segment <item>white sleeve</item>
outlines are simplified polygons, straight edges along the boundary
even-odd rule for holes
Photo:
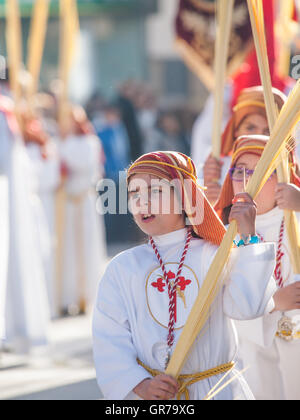
[[[191,150],[191,154],[192,158],[195,163],[197,170],[198,176],[201,180],[203,177],[203,167],[206,160],[211,152],[212,121],[214,103],[213,99],[213,95],[209,96],[209,97],[201,114],[197,119],[193,127],[192,131]]]
[[[269,313],[274,309],[274,305],[273,296],[277,289],[275,281],[272,276],[275,268],[275,245],[271,243],[262,243],[232,250],[232,254],[227,268],[230,274],[226,279],[223,298],[224,311],[227,316],[236,320],[247,320],[254,319]]]
[[[60,151],[62,160],[66,162],[67,166],[73,171],[77,173],[85,172],[94,172],[96,165],[100,166],[100,155],[101,151],[100,147],[99,142],[95,136],[89,136],[82,138],[80,143],[71,138],[66,140],[62,145]]]
[[[214,107],[214,96],[211,94],[208,98],[202,112],[195,122],[192,132],[191,149],[191,156],[196,166],[199,180],[204,180],[203,170],[204,164],[212,150],[212,135]],[[232,95],[232,86],[229,82],[225,87],[224,94],[224,105],[222,123],[222,130],[224,130],[228,121],[231,116],[231,108],[230,104]]]
[[[12,140],[12,135],[9,128],[6,116],[3,112],[0,111],[0,174],[2,173],[6,173],[7,169],[7,161],[9,160],[10,150],[10,143]]]
[[[8,179],[4,176],[0,174],[0,239],[1,237],[0,246],[0,341],[4,338],[5,332],[5,310],[7,278],[8,259],[9,247],[9,190]]]
[[[277,311],[271,314],[269,313],[264,314],[263,316],[251,321],[236,321],[235,323],[237,327],[239,335],[246,338],[250,341],[262,347],[270,347],[275,339],[276,333],[278,329],[278,323],[282,316],[282,312]],[[300,275],[294,275],[294,281],[300,281]]]
[[[31,161],[31,164],[34,170],[36,178],[38,181],[39,189],[38,187],[40,193],[49,192],[53,192],[58,187],[60,180],[60,166],[59,159],[57,153],[56,146],[53,144],[49,144],[48,148],[49,152],[49,156],[44,160],[41,155],[41,151],[39,146],[35,144],[29,144],[26,148],[29,157]]]
[[[60,167],[58,159],[50,158],[46,161],[42,163],[40,170],[40,178],[39,176],[40,184],[40,191],[42,192],[47,191],[45,192],[53,191],[59,186],[60,178]]]
[[[108,267],[100,283],[98,293],[93,319],[93,342],[94,358],[97,376],[97,380],[105,399],[115,400],[129,399],[134,395],[132,391],[137,385],[145,379],[150,377],[148,373],[137,363],[137,354],[131,334],[130,325],[124,300],[121,295],[117,280],[119,276],[112,263]]]

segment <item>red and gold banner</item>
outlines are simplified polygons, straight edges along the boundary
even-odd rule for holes
[[[216,2],[213,0],[180,0],[178,13],[176,19],[176,43],[183,57],[187,64],[201,79],[208,88],[212,90],[214,86],[214,64],[215,52],[216,30]],[[228,73],[230,74],[236,70],[253,47],[251,25],[246,1],[242,0],[236,0],[233,13],[231,38],[230,41],[228,59]]]

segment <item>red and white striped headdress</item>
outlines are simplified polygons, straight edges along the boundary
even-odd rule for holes
[[[175,152],[163,152],[159,151],[144,155],[135,161],[131,167],[127,170],[127,183],[131,176],[138,174],[149,174],[155,176],[159,179],[165,179],[171,182],[173,180],[179,180],[182,188],[182,198],[184,210],[190,222],[194,232],[200,237],[216,245],[220,245],[226,230],[220,219],[203,192],[203,188],[197,184],[197,177],[195,165],[191,158],[181,153]],[[189,179],[192,182],[184,182]],[[197,209],[193,213],[191,209]]]
[[[262,155],[269,138],[268,136],[255,135],[251,136],[242,136],[236,140],[233,150],[232,155],[231,169],[232,169],[240,157],[244,154],[254,154],[258,156]],[[214,207],[218,214],[222,219],[223,213],[225,209],[232,205],[232,201],[234,197],[234,193],[233,188],[232,181],[229,173],[228,173],[223,184],[220,196],[218,201]],[[295,155],[293,150],[289,154],[290,174],[291,180],[290,182],[300,187],[300,180],[296,173],[295,168]]]

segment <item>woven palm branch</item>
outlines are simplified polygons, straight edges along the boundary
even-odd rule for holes
[[[224,2],[224,0],[217,0],[217,30],[215,52],[215,79],[216,81],[214,91],[214,112],[213,121],[212,144],[212,155],[216,158],[220,158],[223,113],[224,103],[224,91],[227,73],[227,66],[229,46],[232,22],[232,18],[234,5],[234,0],[228,0]]]

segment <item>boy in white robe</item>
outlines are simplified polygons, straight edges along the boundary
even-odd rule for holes
[[[239,136],[246,135],[269,135],[269,129],[266,111],[263,88],[260,85],[242,90],[237,100],[237,103],[233,109],[232,114],[222,135],[221,154],[221,160],[216,159],[210,155],[203,156],[203,175],[204,185],[207,187],[206,194],[212,204],[216,203],[220,194],[222,185],[227,175],[231,162],[231,154],[234,143]],[[277,89],[273,88],[274,99],[280,111],[286,100],[286,96],[282,92]]]
[[[31,167],[35,181],[33,187],[37,196],[39,197],[41,206],[37,210],[37,219],[39,223],[40,242],[42,251],[51,315],[52,319],[58,317],[57,292],[55,273],[55,258],[56,236],[55,211],[55,202],[56,192],[60,183],[60,162],[57,148],[55,140],[50,138],[44,129],[43,125],[41,120],[36,118],[32,122],[32,128],[28,131],[26,141],[26,149],[31,162]]]
[[[196,183],[196,169],[191,159],[182,154],[174,152],[157,152],[143,156],[134,163],[128,172],[129,190],[129,201],[131,205],[137,204],[134,218],[139,227],[151,237],[150,242],[124,252],[113,259],[100,283],[93,321],[94,355],[98,383],[106,399],[173,399],[179,391],[177,380],[163,374],[167,353],[174,348],[168,341],[173,328],[175,346],[219,244],[222,240],[225,228]],[[224,274],[225,284],[212,307],[209,320],[199,335],[181,373],[192,374],[230,365],[237,353],[236,335],[230,318],[241,319],[250,319],[258,317],[275,309],[272,297],[277,289],[272,277],[275,259],[273,244],[256,244],[235,250]],[[248,195],[242,194],[239,198],[244,202],[236,205],[234,216],[238,223],[240,234],[255,236],[255,205]],[[170,182],[177,177],[184,190],[184,202],[174,200],[176,188],[166,202],[173,203],[165,215],[160,207],[163,196],[162,184],[156,185],[158,181]],[[252,394],[243,378],[239,378],[217,395],[216,399],[252,399]],[[203,399],[223,375],[217,374],[188,386],[190,400]],[[180,256],[186,255],[179,279],[175,294],[174,312],[169,310],[169,295],[167,283],[176,277]],[[185,213],[190,214],[189,219],[194,234],[187,252],[183,253],[188,243],[189,229],[186,225]],[[192,180],[191,189],[181,182],[182,176],[186,180]],[[150,208],[159,202],[159,211],[152,214]],[[191,211],[191,203],[196,199],[195,216]],[[162,260],[165,265],[167,279],[162,273]],[[178,397],[182,398],[182,392],[187,396],[186,390],[180,391]],[[198,219],[200,210],[203,219]],[[154,242],[156,251],[151,247]]]
[[[22,139],[18,130],[18,125],[13,112],[13,105],[8,98],[1,97],[0,128],[0,142],[3,155],[3,170],[7,178],[8,184],[9,226],[9,249],[8,253],[7,286],[5,306],[5,339],[4,344],[14,351],[19,352],[27,352],[35,348],[48,345],[47,333],[49,322],[49,310],[44,271],[40,249],[37,224],[34,209],[37,198],[32,189],[33,182],[29,159]]]
[[[258,213],[256,220],[256,229],[263,241],[275,243],[277,248],[275,277],[278,285],[278,294],[284,299],[292,299],[299,309],[284,311],[284,307],[278,312],[267,314],[255,320],[236,322],[240,342],[239,355],[244,366],[249,366],[245,376],[256,398],[260,400],[271,400],[300,399],[300,276],[294,275],[291,259],[291,252],[286,230],[284,215],[284,209],[296,211],[299,221],[300,203],[300,181],[293,169],[291,184],[278,184],[276,173],[270,178],[256,200]],[[234,150],[230,172],[232,180],[228,175],[222,190],[220,200],[216,207],[223,215],[223,221],[227,224],[226,216],[228,212],[233,195],[243,190],[244,180],[238,175],[244,167],[247,180],[255,168],[268,138],[243,137],[238,139]]]
[[[4,157],[5,159],[4,151],[2,148],[2,143],[0,143],[0,239],[1,237],[0,246],[0,345],[5,335],[5,311],[7,278],[8,260],[9,236],[9,217],[8,194],[8,180],[5,174]]]
[[[64,187],[66,195],[65,224],[65,230],[63,239],[62,296],[62,307],[64,311],[74,314],[88,310],[93,306],[98,282],[106,264],[106,246],[104,222],[101,216],[96,213],[96,184],[100,179],[103,171],[102,152],[100,142],[86,118],[84,111],[80,108],[76,108],[72,113],[71,117],[72,127],[68,136],[61,142],[59,150],[61,162],[66,175]]]

